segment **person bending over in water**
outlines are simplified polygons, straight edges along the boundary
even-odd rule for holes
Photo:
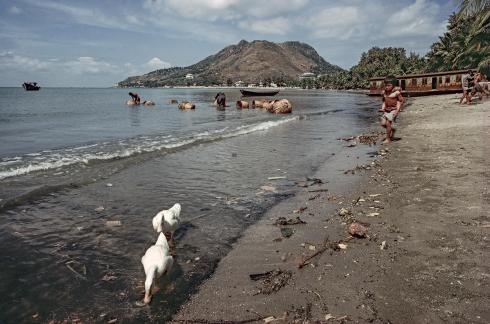
[[[389,143],[392,141],[395,131],[395,127],[394,123],[396,118],[400,111],[402,104],[404,100],[402,96],[401,92],[399,88],[395,86],[397,82],[395,78],[390,77],[390,78],[385,79],[385,88],[382,94],[383,101],[381,109],[378,110],[383,113],[381,120],[381,126],[386,129],[386,137],[383,143]]]
[[[135,104],[139,105],[141,100],[138,94],[136,93],[129,92],[129,97],[130,95],[132,99],[135,103]]]
[[[215,98],[215,102],[218,108],[224,108],[226,105],[226,97],[224,93],[222,92],[220,92],[216,94]]]

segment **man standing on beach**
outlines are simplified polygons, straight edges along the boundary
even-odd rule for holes
[[[386,137],[383,143],[386,144],[391,142],[393,138],[395,131],[395,120],[400,111],[403,99],[400,88],[394,88],[397,83],[397,79],[393,77],[389,77],[385,79],[385,88],[382,94],[383,100],[382,106],[380,110],[383,114],[381,121],[381,126],[386,129]]]
[[[469,105],[471,102],[472,92],[474,84],[474,72],[471,70],[469,70],[469,73],[463,76],[462,81],[463,90],[463,94],[461,98],[460,99],[460,103],[461,105],[466,97],[466,103]]]

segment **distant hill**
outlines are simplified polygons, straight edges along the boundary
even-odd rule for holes
[[[157,70],[141,76],[132,76],[118,83],[119,87],[137,86],[154,87],[192,84],[205,85],[221,84],[240,81],[247,83],[271,82],[282,83],[291,80],[298,80],[298,76],[306,72],[311,72],[317,74],[323,74],[343,71],[343,69],[324,60],[313,47],[304,43],[293,41],[277,43],[261,40],[249,42],[242,40],[238,44],[229,46],[197,63],[187,67],[176,67]],[[190,80],[185,78],[187,74],[193,74],[194,79]]]

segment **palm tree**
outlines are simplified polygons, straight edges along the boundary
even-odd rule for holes
[[[461,16],[470,17],[475,15],[482,11],[483,11],[490,6],[490,1],[488,0],[462,0],[461,4],[460,5],[459,15]]]

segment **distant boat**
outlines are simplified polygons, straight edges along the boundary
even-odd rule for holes
[[[247,90],[241,89],[240,91],[242,94],[242,96],[274,96],[279,93],[279,90],[265,91],[257,91]]]
[[[22,86],[26,91],[36,91],[40,90],[41,87],[37,85],[37,82],[24,82]]]

